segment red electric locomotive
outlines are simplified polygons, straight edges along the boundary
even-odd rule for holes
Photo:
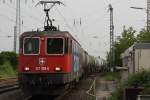
[[[91,59],[87,52],[86,52],[82,49],[80,45],[73,37],[69,32],[65,31],[60,31],[55,27],[52,24],[52,20],[50,20],[48,13],[50,9],[43,9],[46,13],[46,19],[47,25],[45,25],[44,30],[45,31],[35,31],[27,32],[23,33],[20,37],[19,66],[19,79],[20,85],[24,92],[26,93],[30,93],[30,95],[42,94],[46,94],[50,95],[59,94],[70,84],[74,82],[78,82],[80,77],[91,68],[88,68],[89,63],[91,63],[90,59]],[[56,1],[41,1],[40,3],[45,5],[48,3],[56,4],[60,4],[62,2]]]
[[[83,62],[82,55],[83,51],[81,47],[77,41],[67,32],[55,31],[42,31],[40,32],[37,31],[33,32],[26,32],[21,35],[20,40],[20,47],[19,68],[19,79],[23,88],[32,91],[39,93],[45,93],[43,92],[52,93],[45,90],[50,90],[57,86],[58,87],[70,83],[74,81],[78,81],[81,76],[83,73]],[[43,89],[43,91],[40,90]]]

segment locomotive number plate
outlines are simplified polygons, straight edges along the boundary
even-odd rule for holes
[[[50,70],[49,67],[35,67],[35,70],[38,71],[49,71]]]

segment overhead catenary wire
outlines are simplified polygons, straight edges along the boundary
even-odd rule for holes
[[[92,12],[87,15],[82,16],[81,18],[84,18],[88,16],[89,17],[91,17],[92,15],[96,15],[92,13],[96,13],[94,12],[101,9],[101,7],[98,8],[98,9],[91,11]],[[121,0],[117,0],[117,1],[111,3],[114,5],[120,4],[121,2]],[[110,3],[111,0],[108,1],[106,0],[107,4],[111,4]],[[108,5],[107,5],[103,8],[108,9]],[[106,14],[106,13],[105,12],[105,14]],[[103,17],[103,16],[102,15],[102,17]],[[104,15],[104,17],[105,17],[105,16]],[[94,22],[93,21],[93,23],[94,23]],[[90,16],[89,16],[89,15],[90,15]]]
[[[107,14],[108,16],[108,13],[106,11],[105,13],[96,19],[95,19],[90,23],[89,23],[85,26],[83,27],[85,28],[89,28],[90,26],[99,22],[102,20],[103,20],[103,17],[104,19]],[[100,21],[97,21],[98,20]]]
[[[7,35],[5,36],[0,36],[0,38],[10,38],[15,37],[11,35]]]
[[[71,14],[70,22],[72,22],[72,30],[73,30],[75,34],[75,38],[76,36],[77,38],[81,43],[81,40],[77,37],[85,37],[83,36],[78,36],[80,35],[84,35],[84,27],[82,27],[82,22],[83,24],[82,20],[85,18],[79,17],[77,18],[74,13],[74,12],[70,6],[68,4],[66,7],[67,9],[65,10],[69,11],[70,14],[71,12],[70,16]],[[65,4],[66,4],[66,3],[65,2]],[[60,11],[59,10],[59,12],[60,12]],[[68,19],[67,18],[67,20],[68,20]],[[78,24],[78,22],[79,22],[79,23]],[[78,33],[78,34],[77,35],[77,33]]]
[[[7,3],[7,2],[13,3],[14,0],[10,0],[8,1],[8,0],[2,0],[2,3]],[[24,3],[27,3],[27,1],[32,1],[33,4],[35,2],[35,0],[23,0],[24,1]],[[39,0],[38,1],[39,1]],[[6,1],[7,1],[7,2]]]
[[[22,13],[23,15],[21,15],[22,18],[26,17],[26,18],[31,18],[37,22],[39,23],[42,23],[43,21],[37,17],[33,14],[33,15],[30,15],[28,12],[29,12],[24,10],[25,11],[25,14],[24,13]],[[14,15],[16,14],[16,11],[15,10],[16,10],[16,7],[11,6],[10,4],[8,4],[7,2],[5,4],[7,6],[13,9],[14,12],[11,13]],[[30,16],[27,16],[27,14]],[[28,8],[30,7],[28,6]],[[34,15],[34,16],[33,15]]]
[[[31,28],[31,26],[28,25],[25,25],[26,23],[24,25],[24,22],[30,22],[30,21],[26,21],[30,19],[31,20],[32,19],[32,21],[34,21],[35,24],[36,22],[40,24],[43,23],[45,21],[41,20],[41,17],[37,17],[37,16],[42,16],[38,14],[38,15],[33,14],[31,15],[28,10],[28,9],[24,9],[22,10],[23,12],[21,16],[21,18],[22,20],[21,21],[22,23],[21,22],[22,32],[23,30],[27,30]],[[10,7],[13,9],[13,11],[15,11],[15,12],[12,13],[14,15],[16,14],[16,11],[15,10],[17,9],[10,4],[7,3],[4,4]],[[33,12],[38,12],[36,14],[39,13],[39,11],[37,11],[37,9],[34,9],[32,8],[32,10],[35,10]],[[27,6],[26,8],[29,8],[30,9],[31,7],[26,4],[25,6]],[[34,7],[33,4],[32,7]],[[37,26],[38,24],[36,24]],[[42,27],[40,26],[40,27]],[[34,3],[33,3],[34,4]],[[22,4],[23,5],[23,4]],[[43,24],[42,24],[43,25]],[[30,28],[29,28],[30,27]],[[39,28],[38,29],[39,29]],[[31,30],[32,30],[32,29]]]
[[[56,6],[57,13],[58,12],[65,22],[66,25],[72,32],[73,30],[72,26],[71,28],[67,21],[66,19],[61,13]]]
[[[85,19],[82,17],[78,17],[78,18],[74,15],[74,11],[72,9],[69,5],[65,6],[68,8],[66,10],[70,11],[68,12],[72,14],[69,14],[72,16],[71,21],[73,21],[73,26],[75,30],[79,33],[80,32],[77,26],[76,21],[76,20],[80,19],[80,23],[81,23],[80,25],[81,27],[82,22],[81,18],[82,19]],[[64,1],[66,2],[66,0]],[[67,3],[65,3],[65,4],[66,4]]]
[[[106,0],[108,4],[117,5],[121,3],[122,1],[123,0],[118,0],[113,2],[113,0]]]
[[[3,14],[0,14],[0,17],[2,17],[14,23],[15,25],[15,20],[13,18],[9,18],[11,17]],[[22,24],[23,26],[23,27],[27,28],[29,27]]]
[[[88,26],[89,24],[89,26],[94,23],[95,25],[95,21],[97,23],[98,22],[97,19],[101,19],[102,21],[102,18],[106,18],[105,17],[108,13],[105,12],[102,16],[94,20],[94,21],[87,25]],[[122,3],[121,2],[121,0],[117,0],[117,1],[111,3],[115,5]],[[91,14],[94,12],[95,13],[95,11],[96,10],[92,11],[93,12],[89,14],[90,15],[95,15],[93,14]],[[108,9],[108,5],[103,8]],[[86,15],[82,17],[88,16],[88,15]],[[87,27],[85,26],[85,28],[89,28]],[[108,3],[110,3],[110,0],[109,1]],[[106,0],[106,1],[107,1],[108,0]],[[100,8],[99,7],[99,9],[100,9]]]
[[[11,18],[6,15],[2,14],[0,14],[0,17],[2,17],[14,23],[15,23],[15,20]]]
[[[91,21],[93,22],[90,22],[95,24],[94,22],[99,23],[98,22],[97,19],[101,19],[106,17],[105,16],[108,14],[106,12],[105,14],[101,16],[101,17],[96,19],[96,20],[93,21],[95,22]],[[85,27],[83,24],[83,26],[81,25],[80,27],[83,34],[84,34],[84,30],[83,32],[84,28],[90,27],[92,24],[88,24],[89,25]],[[84,15],[84,17],[80,17],[83,19],[85,19],[85,17],[87,18],[89,17],[86,17],[88,15]],[[95,14],[89,14],[90,16]],[[70,8],[68,9],[71,10]],[[89,38],[84,38],[87,39]],[[108,6],[107,7],[108,9]],[[106,7],[105,6],[105,8],[106,8]],[[71,12],[72,12],[73,11],[71,11]],[[92,13],[93,13],[93,12],[92,11]],[[72,13],[72,15],[73,15],[73,14]]]

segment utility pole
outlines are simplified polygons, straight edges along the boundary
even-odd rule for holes
[[[115,65],[114,64],[115,59],[114,52],[114,29],[113,16],[113,9],[111,4],[109,4],[110,18],[110,68],[114,69]],[[112,69],[112,71],[113,71],[113,70]]]
[[[17,34],[16,30],[16,26],[14,26],[14,51],[16,54],[16,39],[17,37],[16,34],[17,36],[16,32]]]
[[[147,0],[147,30],[149,33],[150,25],[150,0]]]
[[[18,53],[19,51],[19,38],[21,30],[21,19],[20,14],[21,16],[20,12],[21,14],[20,8],[21,10],[20,5],[20,0],[16,0],[16,23],[14,27],[14,52]]]

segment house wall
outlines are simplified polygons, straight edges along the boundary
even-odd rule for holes
[[[149,70],[150,68],[150,49],[136,49],[135,52],[135,72],[138,72],[144,70]]]

